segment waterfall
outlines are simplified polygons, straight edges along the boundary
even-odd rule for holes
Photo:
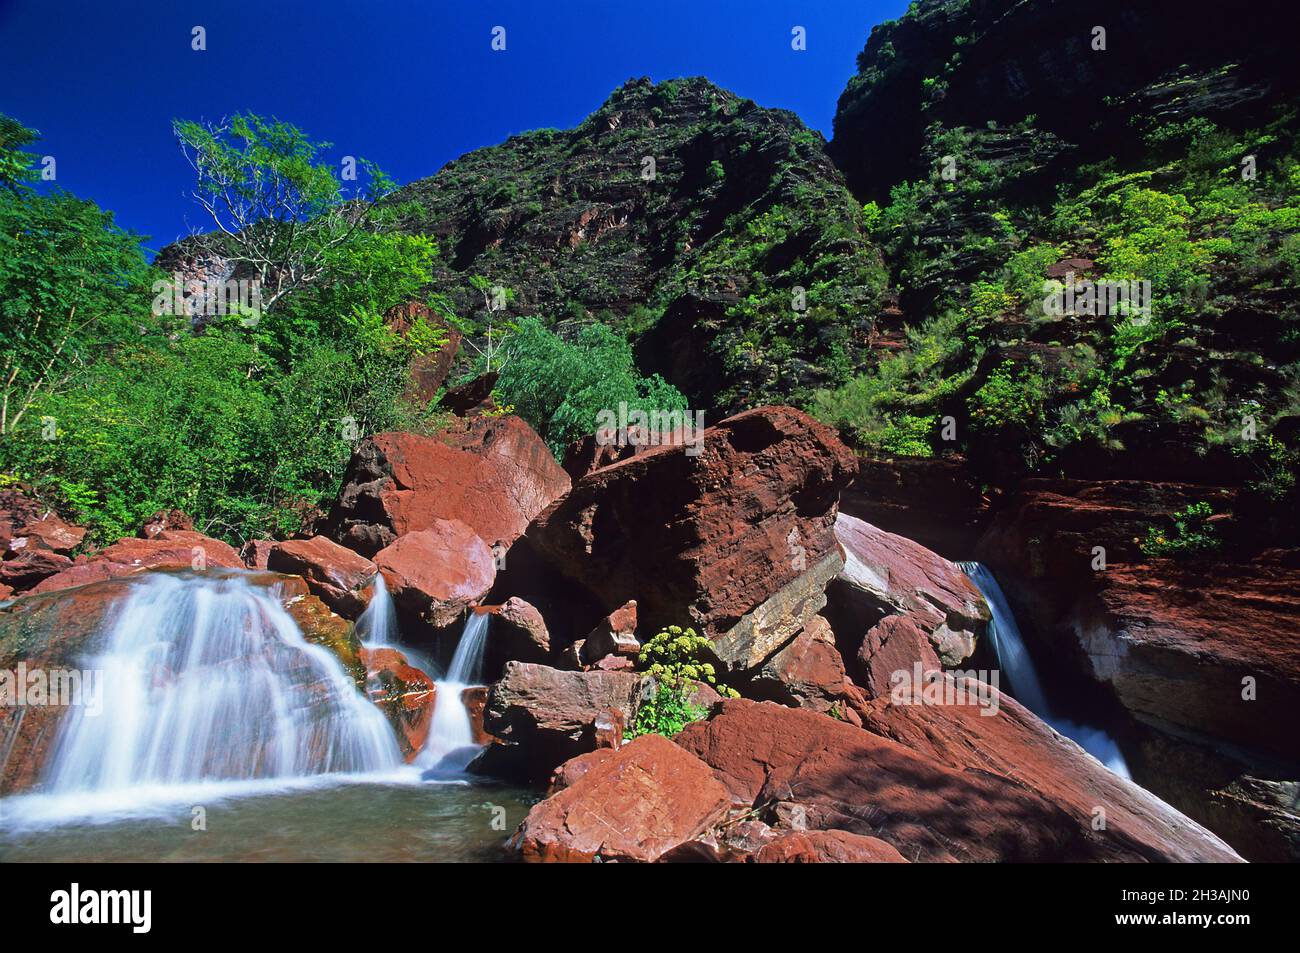
[[[396,633],[393,600],[387,589],[382,572],[375,575],[371,601],[356,622],[356,632],[359,639],[369,647],[392,646],[396,641]]]
[[[248,782],[282,781],[395,770],[402,762],[392,731],[381,712],[363,697],[331,651],[307,641],[272,589],[254,587],[242,574],[149,574],[133,584],[104,621],[105,633],[98,655],[83,662],[103,673],[103,712],[72,707],[61,721],[37,799],[76,805],[83,813],[134,808],[144,802],[195,797],[251,787]]]
[[[1054,715],[1046,697],[1042,684],[1005,595],[993,574],[986,566],[977,562],[957,563],[985,598],[994,616],[988,625],[988,636],[1009,694],[1057,731],[1073,740],[1113,772],[1127,779],[1130,775],[1126,762],[1115,740],[1101,728],[1077,723]]]
[[[471,720],[462,697],[464,690],[480,679],[490,613],[473,611],[466,621],[462,634],[445,677],[435,682],[437,691],[434,713],[427,741],[417,760],[421,767],[433,769],[435,773],[460,772],[479,749],[474,741]]]

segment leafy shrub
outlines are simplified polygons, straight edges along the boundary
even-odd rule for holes
[[[717,680],[715,668],[707,659],[710,648],[710,640],[697,634],[693,628],[684,629],[674,625],[660,632],[644,644],[638,656],[638,668],[657,681],[655,695],[640,706],[628,737],[654,732],[671,737],[687,724],[702,718],[707,714],[706,710],[689,702],[693,683],[702,683],[711,687],[724,697],[735,698],[739,693]]]
[[[1005,361],[991,374],[983,385],[968,401],[972,429],[981,431],[1032,430],[1042,419],[1046,396],[1045,385],[1041,370],[1035,367],[1022,367],[1018,369],[1012,361]]]
[[[629,410],[662,413],[686,410],[686,401],[679,391],[657,375],[645,379],[636,372],[631,347],[626,340],[602,324],[588,324],[573,341],[566,341],[544,327],[537,318],[524,318],[503,349],[505,355],[496,387],[506,402],[515,405],[518,414],[534,426],[558,456],[570,442],[595,431],[598,413],[605,410],[617,413],[620,403],[626,403]]]
[[[1214,527],[1208,520],[1214,515],[1212,506],[1206,502],[1198,502],[1189,505],[1173,515],[1173,530],[1169,531],[1153,526],[1149,527],[1145,536],[1140,543],[1141,552],[1152,557],[1174,557],[1194,555],[1216,550],[1221,544]]]
[[[638,708],[632,725],[628,729],[625,736],[629,739],[652,733],[673,737],[688,724],[703,718],[708,713],[705,709],[690,702],[688,688],[683,684],[672,684],[661,681],[657,686],[654,696],[642,702]]]

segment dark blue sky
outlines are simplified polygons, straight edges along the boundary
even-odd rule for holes
[[[789,108],[829,137],[835,105],[873,24],[902,14],[907,0],[561,0],[260,0],[152,0],[0,0],[0,109],[42,132],[36,151],[57,158],[58,185],[116,212],[120,224],[151,236],[153,250],[206,223],[186,193],[192,177],[169,132],[172,117],[215,119],[243,109],[274,115],[336,144],[334,154],[370,157],[402,182],[426,176],[461,154],[531,128],[574,126],[629,77],[647,75],[656,80],[699,74],[762,105]],[[499,24],[507,29],[505,53],[491,51],[491,29]],[[207,51],[191,51],[191,28],[206,27]],[[806,27],[808,50],[791,50],[791,28]]]

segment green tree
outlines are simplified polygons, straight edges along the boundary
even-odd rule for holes
[[[0,190],[0,356],[0,435],[16,429],[42,396],[61,389],[98,353],[113,342],[138,333],[138,326],[151,324],[147,291],[151,273],[138,246],[138,237],[115,226],[111,214],[92,203],[60,191],[44,197],[27,190]]]
[[[36,179],[36,172],[31,166],[33,156],[22,149],[38,139],[38,133],[10,116],[0,113],[0,189],[16,190],[25,187],[25,183]]]
[[[645,379],[636,371],[631,347],[626,340],[601,323],[584,326],[573,341],[565,341],[547,329],[535,318],[524,318],[505,346],[506,359],[495,387],[505,401],[515,406],[516,412],[534,426],[558,455],[573,440],[595,431],[598,412],[617,411],[620,403],[626,403],[630,412],[635,409],[662,413],[686,410],[686,400],[677,389],[657,375]]]
[[[261,283],[263,309],[271,311],[282,297],[326,278],[333,255],[353,241],[373,221],[378,201],[392,191],[393,181],[368,160],[357,159],[354,164],[365,176],[366,186],[346,187],[345,169],[322,160],[321,153],[333,144],[313,141],[300,129],[289,123],[245,112],[217,125],[177,119],[172,126],[183,153],[197,175],[193,196],[217,227],[217,235],[208,239],[222,255],[253,270]]]

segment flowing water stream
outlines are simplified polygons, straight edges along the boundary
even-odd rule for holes
[[[445,676],[436,682],[437,699],[428,739],[417,761],[420,766],[438,773],[462,771],[479,749],[474,740],[470,716],[463,700],[464,690],[480,680],[490,613],[472,612],[466,621],[462,635]]]
[[[988,636],[1009,694],[1061,734],[1072,739],[1113,772],[1127,779],[1131,778],[1126,762],[1115,740],[1102,728],[1069,720],[1055,714],[1047,698],[1040,678],[1006,598],[993,573],[983,564],[976,562],[957,563],[985,597],[993,616],[988,628]]]
[[[149,849],[170,859],[229,859],[247,854],[272,859],[415,859],[453,859],[494,854],[509,832],[477,815],[484,801],[526,805],[527,794],[497,785],[439,784],[422,783],[463,767],[477,750],[460,690],[479,676],[488,615],[471,614],[446,680],[439,682],[433,727],[418,767],[404,764],[388,720],[362,695],[331,651],[308,642],[272,587],[255,585],[243,572],[194,574],[148,573],[132,583],[105,617],[94,655],[81,663],[103,673],[102,712],[73,707],[63,716],[37,790],[0,800],[0,859],[55,859],[60,845],[89,844],[80,859],[150,859]],[[397,635],[392,604],[380,581],[375,598],[358,624],[367,645],[393,645]],[[367,820],[384,803],[396,817],[442,818],[441,835]],[[183,836],[200,809],[228,819],[222,838],[201,841]],[[336,830],[328,850],[319,846],[324,829]],[[358,832],[381,830],[379,842]]]

